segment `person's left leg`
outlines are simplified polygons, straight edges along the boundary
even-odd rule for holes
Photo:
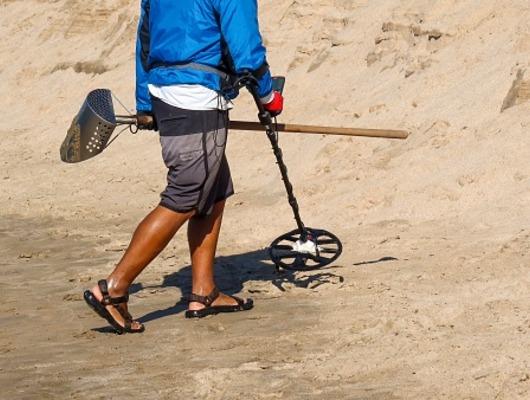
[[[223,215],[225,201],[221,201],[216,203],[211,214],[203,217],[194,217],[189,220],[188,225],[188,239],[192,264],[192,293],[201,296],[206,296],[210,294],[215,287],[214,276],[214,261]],[[233,298],[224,294],[220,294],[218,298],[212,303],[213,306],[228,305],[237,305],[237,301]],[[199,310],[205,307],[203,304],[196,302],[190,302],[189,306],[189,310]]]

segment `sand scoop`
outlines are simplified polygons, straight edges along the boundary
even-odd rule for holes
[[[96,89],[89,93],[80,110],[73,120],[60,149],[61,160],[70,163],[74,163],[87,160],[101,153],[110,144],[112,135],[118,125],[125,125],[131,129],[137,124],[136,117],[132,115],[126,116],[116,116],[114,110],[112,94],[110,90],[106,89]]]
[[[269,248],[269,255],[278,269],[286,269],[302,271],[321,268],[335,261],[341,255],[343,247],[337,236],[325,230],[306,227],[301,218],[298,204],[293,191],[293,187],[289,180],[281,149],[278,144],[278,132],[317,133],[331,135],[359,136],[398,139],[405,139],[408,135],[406,131],[325,127],[291,124],[277,124],[261,103],[257,90],[257,81],[249,74],[239,80],[239,85],[247,88],[253,97],[259,112],[259,122],[230,121],[230,128],[244,130],[264,130],[271,143],[297,226],[297,229],[283,235],[274,240]],[[75,163],[87,160],[103,152],[121,132],[128,128],[133,133],[137,132],[138,121],[136,115],[115,115],[112,92],[107,89],[97,89],[89,93],[79,112],[74,119],[60,148],[60,156],[64,162]],[[120,132],[112,137],[115,130],[120,125],[125,126]],[[283,89],[283,84],[279,91]]]
[[[115,115],[112,92],[108,89],[95,89],[88,94],[79,112],[73,120],[60,149],[61,160],[68,163],[75,163],[84,161],[96,156],[105,150],[118,135],[111,138],[117,126],[124,125],[133,133],[137,133],[137,119],[135,115]],[[401,130],[366,129],[318,126],[297,124],[280,124],[275,124],[275,131],[280,132],[368,137],[396,139],[404,139],[408,138],[408,132]],[[254,131],[263,129],[261,122],[245,121],[229,121],[230,130]]]

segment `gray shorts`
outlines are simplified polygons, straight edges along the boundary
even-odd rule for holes
[[[230,171],[225,154],[225,150],[227,138],[227,113],[223,111],[212,110],[204,111],[183,110],[167,104],[153,97],[153,110],[159,129],[163,160],[168,169],[166,189],[162,192],[160,205],[177,212],[188,212],[196,209],[197,216],[202,216],[210,214],[215,204],[226,199],[234,193]]]

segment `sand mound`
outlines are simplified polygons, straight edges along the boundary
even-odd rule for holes
[[[287,108],[283,121],[320,123],[347,126],[405,128],[414,134],[406,143],[379,140],[289,137],[282,142],[300,195],[317,216],[330,207],[351,218],[366,221],[394,218],[434,219],[451,215],[488,212],[492,206],[508,208],[527,191],[521,183],[527,178],[522,163],[529,155],[522,143],[528,122],[528,58],[530,42],[525,1],[501,7],[497,2],[487,2],[477,8],[472,2],[449,3],[411,2],[405,7],[394,1],[375,4],[338,1],[278,1],[261,3],[262,28],[275,73],[288,75]],[[8,154],[3,178],[8,188],[24,179],[36,180],[47,186],[49,182],[39,178],[45,168],[33,168],[30,177],[20,161],[54,168],[54,196],[35,196],[45,188],[29,184],[25,191],[4,190],[16,203],[11,212],[31,212],[19,205],[29,199],[33,208],[59,207],[58,214],[71,212],[71,206],[57,206],[57,196],[73,201],[71,192],[82,191],[97,175],[103,185],[120,179],[157,182],[151,189],[157,192],[163,183],[154,135],[146,134],[125,138],[100,159],[75,167],[59,164],[56,153],[66,127],[89,89],[108,86],[128,105],[133,106],[133,59],[137,6],[124,1],[101,1],[91,4],[73,0],[52,2],[2,2],[4,47],[9,55],[2,63],[2,107],[11,117],[1,119],[0,129],[11,138],[3,145]],[[260,192],[257,206],[276,207],[283,203],[276,175],[262,172],[274,168],[268,155],[268,147],[259,135],[233,134],[230,152],[242,196]],[[247,97],[239,100],[234,116],[253,119],[254,113]],[[140,166],[132,176],[127,172],[127,161]],[[79,198],[89,210],[92,206],[83,193]],[[84,184],[72,187],[69,179],[75,177]],[[262,194],[265,187],[275,192]],[[27,144],[21,150],[19,141]]]

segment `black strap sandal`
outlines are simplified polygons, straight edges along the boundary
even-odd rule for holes
[[[96,298],[92,292],[88,290],[84,292],[84,298],[86,302],[98,315],[106,320],[115,330],[117,334],[130,333],[141,333],[145,329],[143,325],[138,329],[133,329],[132,327],[133,319],[130,313],[118,306],[121,304],[127,303],[129,299],[129,295],[118,297],[111,297],[108,291],[108,285],[106,280],[98,280],[98,285],[103,297],[101,301]],[[122,326],[105,307],[112,305],[117,310],[124,320],[125,326]]]
[[[203,304],[205,307],[199,310],[187,310],[185,314],[185,318],[202,318],[210,315],[214,315],[220,313],[244,311],[249,310],[253,308],[253,299],[248,299],[244,300],[234,296],[229,296],[237,302],[237,305],[228,305],[212,306],[212,303],[219,297],[220,293],[218,289],[214,288],[210,294],[206,296],[201,296],[193,293],[184,298],[189,302],[195,302]]]

